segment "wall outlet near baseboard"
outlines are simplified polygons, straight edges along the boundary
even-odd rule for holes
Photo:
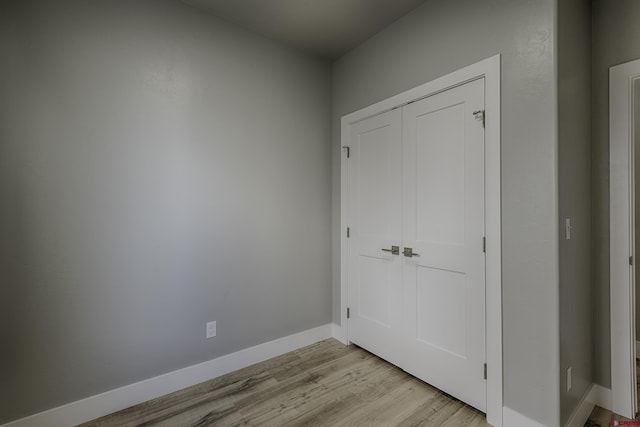
[[[572,386],[572,366],[568,367],[567,372],[566,384],[567,392],[571,390]]]
[[[216,321],[211,321],[206,324],[206,338],[211,338],[216,336],[217,332],[217,328]]]

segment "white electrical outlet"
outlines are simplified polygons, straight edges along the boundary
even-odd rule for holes
[[[569,367],[567,370],[567,392],[571,390],[572,386],[572,367]]]
[[[216,336],[217,332],[217,328],[216,321],[211,321],[213,322],[208,322],[206,325],[206,338],[211,338]]]
[[[571,231],[572,227],[571,222],[571,218],[565,218],[565,238],[566,240],[570,240],[571,238]]]

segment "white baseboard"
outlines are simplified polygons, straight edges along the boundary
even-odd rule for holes
[[[317,342],[332,337],[335,325],[327,324],[252,347],[208,361],[93,396],[55,408],[5,424],[1,427],[38,427],[45,426],[52,427],[76,425],[182,389],[266,360]]]
[[[610,411],[611,405],[611,390],[596,384],[592,384],[587,391],[564,427],[583,427],[588,418],[595,406],[599,406]]]
[[[611,410],[612,404],[611,389],[602,386],[597,384],[593,384],[589,397],[590,401],[595,405],[607,410]]]
[[[611,390],[597,384],[592,384],[583,397],[580,403],[564,427],[582,427],[596,405],[608,410],[611,408]],[[503,409],[503,423],[504,427],[545,427],[541,424],[505,406]]]
[[[505,406],[503,409],[503,427],[545,427],[544,425],[521,414]]]
[[[344,345],[348,345],[348,341],[347,337],[346,328],[337,324],[333,323],[332,325],[333,329],[333,338],[334,338],[339,341]]]
[[[580,402],[571,415],[568,421],[565,425],[565,427],[583,427],[585,423],[588,419],[595,406],[593,395],[594,393],[594,383],[586,390]]]

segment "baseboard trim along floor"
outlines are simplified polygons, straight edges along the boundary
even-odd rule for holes
[[[332,337],[335,325],[328,324],[255,346],[227,355],[116,389],[4,424],[0,427],[66,427],[79,424],[182,389],[252,365]]]
[[[611,390],[597,384],[592,384],[584,395],[580,403],[572,414],[565,427],[582,427],[590,416],[595,406],[598,406],[604,409],[610,410],[611,404]],[[519,427],[545,427],[538,422],[527,417],[508,407],[503,407],[503,425],[506,427],[518,426]]]
[[[531,419],[524,415],[508,407],[504,406],[503,409],[503,427],[546,427],[543,425],[536,421]]]
[[[205,362],[109,391],[4,424],[0,427],[65,427],[86,422],[206,381],[318,342],[328,338],[333,337],[346,344],[346,335],[340,326],[333,324],[327,324],[255,346]],[[565,427],[583,426],[594,405],[610,410],[611,406],[611,390],[593,383]],[[507,407],[503,407],[503,426],[508,427],[512,426],[527,427],[543,427],[541,424]]]
[[[586,391],[582,398],[580,402],[571,415],[565,427],[583,427],[585,423],[588,419],[595,406],[594,397],[595,393],[594,388],[595,388],[593,383]]]
[[[593,384],[587,399],[595,405],[607,410],[611,410],[612,405],[611,400],[611,389],[602,386],[597,384]]]

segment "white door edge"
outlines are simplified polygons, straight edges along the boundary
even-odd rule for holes
[[[341,329],[340,334],[348,342],[347,302],[348,298],[347,262],[348,248],[347,227],[348,185],[348,167],[347,150],[342,149],[348,142],[348,129],[350,124],[410,102],[479,78],[485,78],[485,184],[486,274],[486,314],[487,388],[487,422],[496,427],[503,427],[503,375],[502,352],[502,303],[501,258],[501,159],[500,154],[501,132],[501,58],[499,54],[491,57],[349,114],[342,117],[341,124],[341,222],[340,226],[341,244],[340,262]]]
[[[610,129],[609,139],[610,143],[610,314],[611,350],[611,381],[612,411],[628,418],[634,418],[637,407],[636,399],[635,346],[635,297],[634,280],[636,260],[630,265],[629,256],[637,257],[634,251],[635,226],[634,221],[634,153],[632,115],[632,95],[633,81],[640,78],[640,59],[610,68],[610,109],[609,113]]]

